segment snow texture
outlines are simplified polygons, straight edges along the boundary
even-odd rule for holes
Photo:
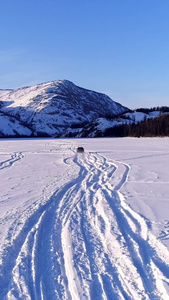
[[[169,138],[144,139],[125,138],[113,139],[59,139],[2,140],[0,144],[0,168],[1,182],[0,205],[0,300],[23,299],[37,300],[72,299],[118,299],[137,300],[150,299],[165,300],[169,299],[169,218],[168,214],[169,202],[169,171],[166,165],[169,158]],[[85,152],[81,154],[76,152],[78,146],[84,147]]]

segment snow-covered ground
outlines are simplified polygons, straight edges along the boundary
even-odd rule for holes
[[[168,167],[169,155],[169,138],[140,139],[128,138],[112,138],[108,139],[50,139],[0,140],[0,180],[1,184],[0,199],[0,300],[29,299],[34,300],[75,299],[131,299],[135,300],[144,299],[169,299],[169,171]],[[83,146],[85,150],[84,154],[76,154],[76,146]]]

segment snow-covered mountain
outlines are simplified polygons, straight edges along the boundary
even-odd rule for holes
[[[105,136],[105,133],[107,129],[120,127],[122,125],[127,125],[136,124],[143,121],[150,119],[154,119],[163,114],[164,113],[159,110],[160,111],[156,110],[157,111],[152,111],[145,113],[146,112],[133,111],[127,112],[122,114],[118,116],[110,117],[112,116],[98,118],[91,122],[87,124],[82,128],[72,128],[68,129],[64,132],[64,136],[69,137],[91,137],[89,138]],[[165,112],[164,112],[165,115],[167,113]]]
[[[163,136],[168,136],[168,131],[164,129],[165,125],[167,127],[168,125],[167,120],[164,124],[164,120],[160,117],[168,117],[169,113],[169,107],[166,111],[161,110],[162,106],[159,110],[143,109],[139,109],[136,111],[132,111],[124,113],[118,116],[109,116],[95,119],[95,120],[87,124],[82,128],[73,128],[67,129],[64,133],[64,137],[88,137],[92,138],[94,137],[119,136],[123,136],[122,131],[120,134],[120,128],[124,128],[125,125],[133,125],[142,124],[141,126],[145,124],[151,124],[147,122],[154,118],[154,125],[156,129],[155,131],[153,130],[146,132],[146,127],[141,127],[145,130],[145,135],[144,135],[142,131],[143,136],[153,136],[157,135],[158,136],[162,135]],[[149,112],[143,112],[138,110],[147,110]],[[163,132],[158,130],[163,128]],[[159,134],[155,134],[156,131]],[[146,126],[150,129],[148,125]],[[160,119],[158,119],[161,118],[161,122]]]
[[[114,101],[104,94],[88,90],[77,86],[68,80],[58,81],[49,82],[28,87],[20,88],[16,90],[0,90],[0,136],[52,136],[56,137],[61,135],[66,129],[71,127],[72,125],[85,124],[107,114],[119,115],[128,111],[129,109]]]

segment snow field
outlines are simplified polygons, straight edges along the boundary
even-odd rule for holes
[[[147,198],[147,186],[144,193],[142,186],[150,185],[147,179],[151,182],[151,189],[158,184],[158,196],[161,195],[161,204],[167,205],[164,192],[160,189],[167,184],[167,169],[164,173],[164,163],[169,153],[168,149],[169,139],[120,139],[76,140],[5,140],[0,143],[0,169],[2,188],[0,200],[1,209],[0,214],[0,252],[1,256],[0,265],[0,299],[124,299],[169,299],[169,249],[164,240],[168,235],[168,221],[164,219],[165,213],[162,207],[158,214],[152,204],[156,194],[151,193],[152,198]],[[81,143],[85,148],[85,154],[76,154],[76,147]],[[142,167],[142,174],[138,173]],[[156,231],[153,224],[159,229]],[[149,211],[144,209],[149,206]]]

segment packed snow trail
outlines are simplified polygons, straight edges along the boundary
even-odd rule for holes
[[[166,287],[169,283],[169,254],[167,248],[151,234],[148,223],[145,218],[134,211],[126,202],[120,190],[127,180],[130,170],[130,166],[118,161],[109,161],[104,157],[96,153],[84,153],[65,159],[64,163],[69,165],[76,164],[79,169],[79,174],[77,178],[69,182],[56,191],[46,204],[41,206],[26,220],[22,231],[6,246],[0,270],[0,299],[22,299],[39,300],[70,299],[75,300],[84,299],[134,299],[147,299],[160,300],[169,298]],[[15,234],[10,227],[9,241]]]

